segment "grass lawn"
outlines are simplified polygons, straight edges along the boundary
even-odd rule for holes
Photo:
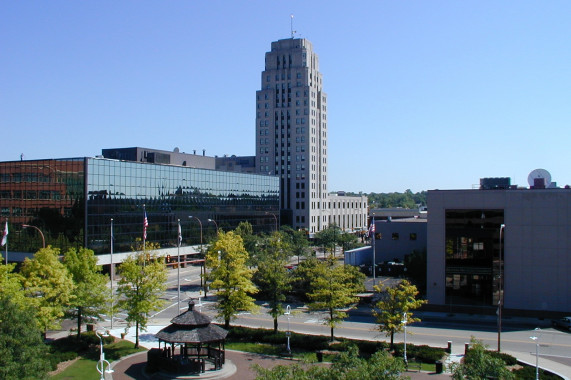
[[[285,354],[284,345],[274,345],[266,343],[233,342],[225,343],[225,349],[268,355],[281,356]],[[317,362],[317,356],[315,352],[311,351],[304,351],[292,350],[292,357],[309,363]],[[327,362],[332,360],[336,355],[323,354],[323,360]]]
[[[87,359],[79,359],[74,363],[62,372],[50,378],[52,379],[61,380],[81,379],[90,380],[96,380],[100,379],[100,375],[96,368],[97,362],[93,360]]]
[[[261,343],[237,342],[228,342],[224,345],[226,349],[260,354],[271,355],[275,355],[277,356],[284,352],[283,347],[276,346],[271,344]]]
[[[436,368],[436,364],[421,363],[420,368],[422,371],[431,372],[435,372]],[[419,369],[419,363],[412,361],[411,363],[410,360],[408,364],[409,364],[407,369],[410,371],[418,371]]]
[[[81,358],[60,373],[51,377],[51,379],[58,380],[75,380],[79,379],[84,380],[96,380],[100,379],[100,374],[97,370],[96,367],[98,359]],[[144,348],[135,349],[133,343],[125,340],[121,340],[114,343],[104,346],[104,350],[106,359],[111,362],[120,358],[137,352],[146,351],[146,349]],[[97,358],[100,352],[97,351]]]

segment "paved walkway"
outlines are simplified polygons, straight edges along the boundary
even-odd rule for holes
[[[287,365],[291,364],[295,361],[275,357],[236,351],[226,350],[227,363],[226,368],[221,371],[206,373],[199,376],[189,377],[183,377],[186,379],[217,379],[240,380],[255,380],[255,371],[251,369],[252,364],[257,364],[265,368],[271,368],[279,364]],[[113,364],[113,370],[115,371],[112,375],[112,380],[152,379],[151,380],[167,379],[169,377],[155,376],[148,376],[144,373],[144,369],[146,362],[147,353],[143,352],[131,356]],[[409,371],[405,373],[413,380],[448,380],[452,377],[448,374],[440,374]],[[111,379],[111,377],[106,377],[106,379]]]

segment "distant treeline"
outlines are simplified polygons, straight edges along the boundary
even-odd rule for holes
[[[411,209],[417,208],[419,206],[426,206],[426,201],[427,191],[422,191],[414,194],[409,188],[403,193],[394,192],[392,193],[371,193],[367,194],[370,209],[371,208],[392,208],[399,207]],[[352,193],[347,193],[347,195],[359,195]]]

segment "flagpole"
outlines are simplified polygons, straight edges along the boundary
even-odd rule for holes
[[[113,255],[113,218],[111,218],[110,221],[111,225],[110,238],[110,264],[111,262],[110,270],[111,282],[110,286],[111,290],[111,329],[113,329],[114,309],[113,287],[114,272]]]
[[[8,233],[8,219],[6,219],[4,232],[3,233],[2,243],[4,243],[6,247],[5,250],[5,264],[8,265],[8,237],[7,239]]]
[[[372,227],[372,234],[371,238],[373,251],[373,285],[376,285],[376,252],[375,235],[376,229],[374,216],[373,216],[371,229]]]
[[[143,204],[144,216],[144,222],[143,241],[143,253],[145,252],[146,244],[147,231],[147,227],[148,221],[146,211],[145,204]]]
[[[178,304],[179,314],[181,309],[180,306],[181,301],[180,292],[180,268],[181,264],[180,257],[180,248],[182,237],[180,219],[178,219],[178,238],[177,236],[178,241],[177,256],[178,256],[177,275],[177,288]]]

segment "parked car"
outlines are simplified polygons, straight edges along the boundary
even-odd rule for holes
[[[571,330],[571,316],[567,316],[560,319],[552,320],[552,324],[554,327],[565,328],[563,329]]]

